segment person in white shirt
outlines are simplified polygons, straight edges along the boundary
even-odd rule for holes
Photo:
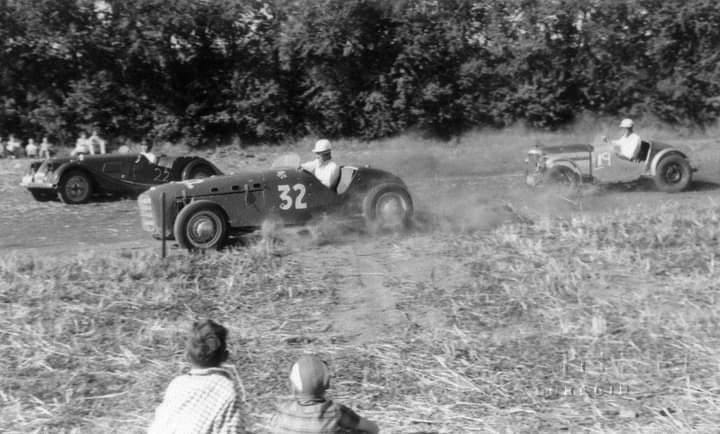
[[[614,152],[619,157],[631,161],[636,161],[639,152],[641,148],[641,139],[639,135],[633,132],[634,124],[632,120],[628,118],[621,120],[620,128],[624,130],[623,136],[616,140],[610,141],[614,146]]]
[[[38,148],[34,141],[34,139],[30,138],[29,138],[26,146],[25,149],[26,156],[29,158],[36,158],[38,155]]]
[[[93,130],[92,134],[88,139],[92,145],[93,149],[97,146],[97,149],[100,154],[105,154],[106,152],[106,141],[103,139],[99,137],[97,130]]]
[[[340,168],[336,163],[331,160],[331,144],[329,140],[325,139],[321,139],[316,142],[312,151],[317,157],[313,160],[302,164],[301,168],[313,174],[322,184],[331,189],[335,187],[340,177]]]
[[[8,139],[6,147],[7,153],[10,158],[18,158],[22,157],[23,153],[23,149],[22,144],[12,133]]]
[[[80,136],[76,142],[75,148],[70,155],[73,156],[81,154],[88,154],[95,155],[94,148],[92,143],[88,138],[86,132],[81,132]]]
[[[39,156],[46,159],[50,158],[53,152],[52,145],[48,140],[47,136],[45,136],[42,141],[40,145]]]

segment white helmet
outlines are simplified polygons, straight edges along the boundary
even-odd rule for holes
[[[632,128],[634,125],[633,121],[631,119],[627,118],[626,118],[622,120],[620,124],[620,128]]]
[[[312,151],[314,153],[321,153],[330,152],[331,150],[331,144],[329,140],[325,139],[321,139],[316,142],[314,147]]]

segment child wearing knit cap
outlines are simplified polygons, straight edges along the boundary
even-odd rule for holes
[[[293,366],[290,373],[290,382],[293,393],[293,399],[278,409],[271,422],[271,432],[275,434],[330,434],[350,432],[357,432],[374,434],[379,432],[378,426],[373,422],[359,416],[352,410],[325,397],[325,392],[329,387],[330,377],[326,364],[315,355],[303,355]]]

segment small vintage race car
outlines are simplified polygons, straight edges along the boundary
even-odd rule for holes
[[[154,165],[143,154],[104,154],[100,155],[82,155],[33,161],[30,165],[29,172],[24,176],[20,185],[27,188],[36,200],[46,201],[58,198],[67,204],[78,204],[86,202],[96,195],[128,195],[134,197],[154,185],[179,180],[202,178],[222,174],[216,166],[203,158],[189,156],[171,157],[160,155]]]
[[[368,167],[341,166],[338,184],[329,189],[312,174],[299,167],[299,159],[296,154],[281,157],[269,170],[247,172],[210,178],[170,183],[154,187],[139,196],[138,203],[143,229],[160,238],[175,239],[180,246],[192,250],[217,249],[225,244],[229,236],[252,232],[260,228],[264,221],[271,220],[286,226],[305,224],[312,219],[328,214],[361,219],[375,229],[387,227],[398,229],[408,227],[413,214],[413,203],[406,184],[398,177],[385,171]]]
[[[688,158],[688,152],[669,145],[655,141],[642,141],[640,150],[636,159],[632,161],[618,157],[613,145],[597,138],[592,144],[575,144],[555,146],[537,146],[529,150],[526,162],[526,183],[531,186],[536,186],[544,183],[576,186],[582,183],[619,183],[636,181],[642,179],[651,179],[659,190],[666,192],[677,192],[685,190],[691,182],[692,174],[697,168],[692,167]]]

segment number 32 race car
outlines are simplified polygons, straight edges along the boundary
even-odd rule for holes
[[[138,205],[144,230],[152,233],[155,238],[161,238],[163,230],[167,239],[175,239],[181,247],[191,250],[218,249],[233,235],[251,232],[260,228],[263,221],[269,219],[287,226],[303,224],[326,213],[353,218],[361,218],[372,227],[404,228],[409,224],[413,214],[413,203],[407,187],[400,178],[382,170],[366,167],[342,166],[338,184],[329,188],[316,179],[314,175],[300,168],[297,154],[277,159],[270,170],[242,173],[166,184],[152,188],[138,197]]]
[[[26,187],[37,201],[46,201],[58,198],[69,204],[78,204],[88,202],[95,194],[136,196],[154,185],[177,180],[201,178],[222,174],[218,168],[204,158],[187,156],[175,157],[159,156],[155,165],[140,154],[103,154],[101,155],[83,155],[50,159],[32,162],[28,173],[22,179],[21,186]]]

